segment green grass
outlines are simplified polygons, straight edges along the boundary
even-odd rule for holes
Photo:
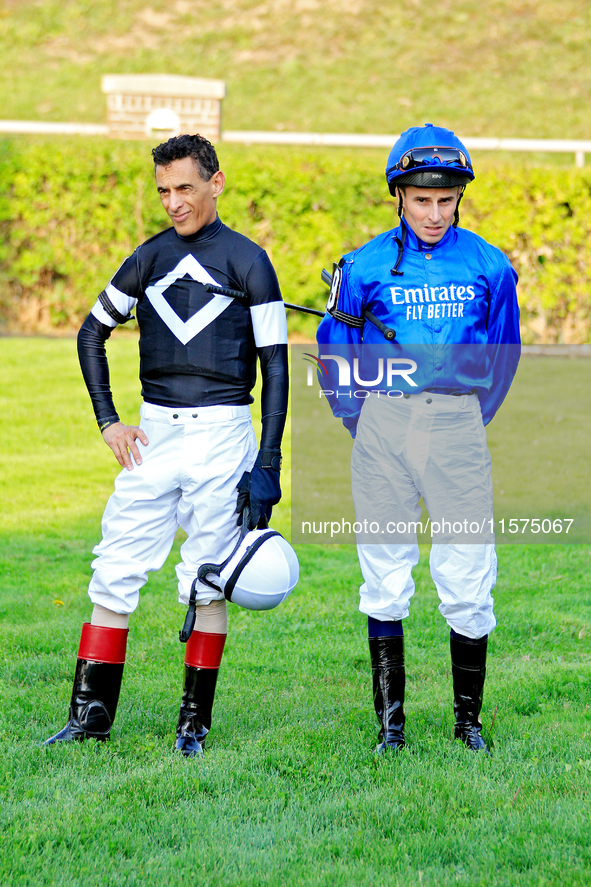
[[[372,751],[378,731],[372,711],[365,621],[357,611],[358,565],[353,547],[298,546],[303,579],[288,601],[275,611],[254,614],[231,606],[229,639],[220,678],[208,753],[203,760],[186,760],[171,753],[179,701],[183,651],[176,637],[185,613],[176,602],[174,565],[179,543],[162,571],[151,576],[132,624],[120,706],[111,742],[42,749],[39,743],[65,721],[81,621],[90,615],[86,589],[91,551],[116,467],[98,436],[76,367],[73,339],[0,339],[3,370],[1,452],[3,517],[0,529],[0,884],[12,885],[155,885],[189,881],[204,885],[343,885],[496,885],[512,887],[589,885],[591,877],[588,825],[591,808],[591,617],[589,611],[590,546],[504,546],[499,549],[500,570],[495,595],[499,627],[492,636],[483,715],[485,737],[493,746],[492,758],[473,755],[449,740],[453,724],[447,628],[439,615],[425,548],[416,571],[417,591],[406,627],[408,670],[408,748],[397,756],[375,762]],[[122,413],[130,420],[138,407],[136,340],[122,336],[109,343],[116,397]],[[277,526],[287,527],[287,506],[277,508]]]
[[[207,3],[196,0],[122,0],[4,0],[0,8],[0,76],[4,118],[55,120],[104,121],[106,102],[100,91],[101,74],[161,72],[225,79],[229,91],[224,103],[224,126],[228,129],[270,129],[392,133],[431,120],[468,136],[499,136],[589,138],[591,86],[588,75],[588,36],[591,23],[591,10],[585,0],[493,0],[486,4],[471,0],[429,4],[424,0],[388,3],[371,0],[279,1],[229,0]]]

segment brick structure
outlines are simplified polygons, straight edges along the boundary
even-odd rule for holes
[[[199,133],[214,142],[219,140],[221,123],[221,102],[225,95],[225,82],[218,80],[174,75],[136,74],[120,75],[103,75],[101,85],[102,90],[107,96],[107,121],[109,137],[131,139],[163,138],[182,133]]]

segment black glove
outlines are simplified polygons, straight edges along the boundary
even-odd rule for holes
[[[281,455],[280,450],[271,450],[262,452],[260,450],[251,472],[245,472],[237,485],[238,495],[236,511],[238,515],[238,526],[242,525],[243,510],[248,506],[250,513],[248,519],[248,530],[266,528],[272,512],[272,506],[278,503],[281,498],[280,477]]]

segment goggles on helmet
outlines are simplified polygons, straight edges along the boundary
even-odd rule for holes
[[[473,172],[472,166],[464,152],[456,148],[450,147],[430,146],[410,149],[403,155],[393,169],[406,172],[414,169],[440,165],[459,167]]]

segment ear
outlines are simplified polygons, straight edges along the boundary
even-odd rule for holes
[[[225,177],[224,173],[219,169],[212,177],[210,180],[213,188],[213,195],[214,199],[220,196],[224,190],[225,186]]]

